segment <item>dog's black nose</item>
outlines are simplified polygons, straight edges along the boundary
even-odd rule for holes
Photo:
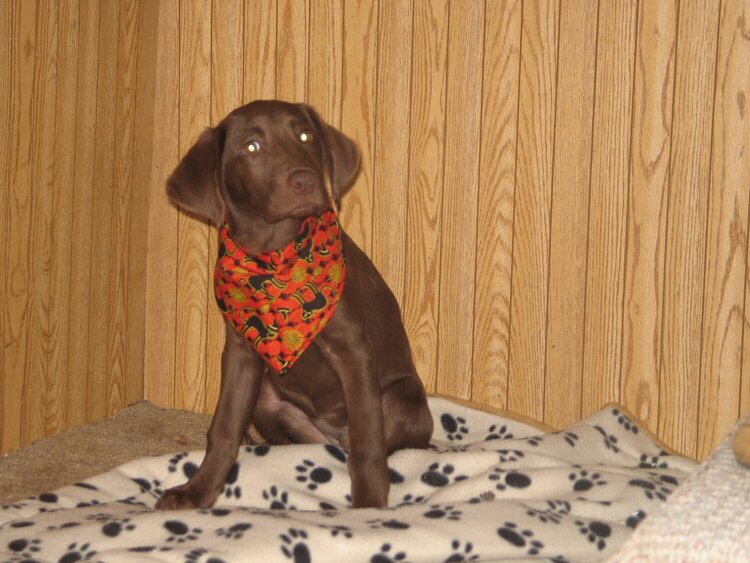
[[[291,173],[288,179],[288,186],[296,192],[300,194],[306,194],[312,192],[317,187],[318,181],[316,176],[311,170],[301,169],[302,170],[297,170]]]

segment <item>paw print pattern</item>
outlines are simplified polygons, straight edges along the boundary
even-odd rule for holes
[[[678,486],[678,481],[674,478],[667,475],[660,475],[656,473],[649,472],[646,479],[632,479],[627,483],[631,486],[641,489],[646,497],[650,500],[656,499],[664,501],[674,490],[666,485]]]
[[[182,452],[175,455],[169,459],[168,464],[168,472],[172,473],[176,472],[179,464],[183,459],[187,457],[187,452]]]
[[[370,560],[371,563],[393,563],[406,560],[407,553],[403,551],[392,552],[393,546],[389,543],[385,543],[380,546],[380,551],[372,556]]]
[[[69,545],[68,544],[66,553],[59,558],[59,563],[73,563],[79,561],[89,561],[96,556],[97,551],[88,549],[91,547],[89,543],[85,543],[79,546],[77,543],[73,543]]]
[[[532,481],[530,477],[522,473],[515,471],[508,471],[498,468],[494,468],[493,473],[489,476],[489,480],[496,483],[495,488],[500,491],[504,491],[509,487],[516,489],[523,489],[528,487],[531,485]]]
[[[295,563],[308,563],[312,560],[308,545],[305,543],[308,537],[307,533],[303,530],[298,530],[291,527],[287,533],[279,535],[282,541],[281,550],[287,558],[292,560]]]
[[[347,526],[341,525],[319,525],[320,529],[325,529],[330,531],[332,537],[337,537],[340,535],[345,538],[350,539],[354,536],[351,528]]]
[[[580,533],[586,537],[588,541],[595,544],[598,550],[603,550],[606,546],[606,540],[611,534],[611,527],[607,524],[603,522],[594,520],[589,522],[577,521],[575,522],[579,529]]]
[[[596,472],[590,474],[586,469],[582,469],[577,472],[572,472],[568,475],[568,479],[573,482],[573,490],[577,492],[584,492],[590,490],[592,487],[604,485],[608,482],[603,480],[602,481],[600,473]]]
[[[641,454],[639,461],[638,468],[667,468],[669,467],[667,462],[664,458],[669,455],[668,453],[663,450],[656,456],[649,456],[646,454]]]
[[[521,450],[499,449],[501,450],[496,450],[499,455],[499,463],[508,463],[517,461],[524,458],[524,454]]]
[[[514,438],[513,434],[509,432],[506,425],[498,426],[494,424],[489,427],[488,434],[483,441],[487,441],[501,439],[512,439]]]
[[[528,438],[527,437],[526,441],[530,446],[537,447],[541,442],[542,444],[543,438],[540,436],[532,436]]]
[[[451,543],[451,548],[453,552],[445,561],[445,563],[466,563],[479,560],[479,554],[473,553],[473,543],[467,542],[462,548],[462,543],[458,540],[453,540]]]
[[[216,535],[223,538],[235,540],[240,539],[243,537],[246,531],[252,528],[252,524],[247,522],[239,522],[227,528],[220,528],[215,531]]]
[[[393,530],[406,530],[410,528],[410,525],[407,523],[392,518],[390,519],[378,519],[368,520],[367,523],[371,529],[378,529],[385,528]]]
[[[347,463],[347,455],[346,451],[342,448],[332,445],[326,443],[325,449],[330,455],[342,463]]]
[[[35,539],[31,540],[23,539],[17,539],[7,543],[7,549],[14,554],[26,559],[31,559],[34,555],[40,551],[41,540]]]
[[[451,481],[458,482],[469,478],[465,475],[460,475],[452,476],[455,470],[454,466],[450,464],[446,464],[441,468],[439,463],[435,462],[430,465],[427,471],[422,474],[421,479],[422,482],[430,486],[438,488],[448,485]]]
[[[122,532],[129,532],[135,530],[136,526],[130,523],[130,519],[128,518],[117,520],[113,520],[103,525],[101,529],[102,534],[111,538],[119,536]]]
[[[197,539],[203,531],[199,528],[189,528],[184,522],[176,520],[171,520],[164,522],[163,527],[170,533],[166,540],[166,541],[172,543],[172,542],[181,544],[187,541],[192,541]]]
[[[270,489],[262,491],[262,496],[266,501],[270,501],[270,508],[274,510],[284,510],[288,509],[295,510],[297,508],[289,503],[288,493],[285,491],[279,491],[276,485],[272,485]]]
[[[239,463],[235,462],[232,466],[225,480],[224,495],[226,498],[230,498],[234,497],[239,499],[242,495],[241,487],[234,484],[237,482],[239,475]]]
[[[462,513],[460,510],[456,510],[454,506],[450,505],[443,505],[437,504],[431,506],[429,510],[423,514],[424,517],[432,519],[440,519],[444,518],[453,521],[460,521]]]
[[[303,460],[303,462],[295,467],[296,471],[300,474],[295,478],[299,482],[306,483],[309,490],[312,491],[316,490],[318,486],[329,482],[332,478],[332,474],[330,470],[324,467],[318,467],[313,461],[307,460]]]
[[[515,546],[526,550],[527,554],[533,556],[539,554],[544,545],[543,543],[535,539],[533,539],[534,535],[532,531],[527,529],[523,530],[519,529],[517,524],[512,522],[505,522],[503,527],[498,528],[497,532],[500,537]]]
[[[425,503],[426,499],[424,496],[418,495],[420,496],[415,496],[411,494],[406,494],[402,499],[402,501],[397,505],[402,506],[409,505]]]
[[[616,419],[619,425],[620,425],[626,430],[634,434],[638,434],[639,431],[637,426],[623,413],[617,409],[612,409],[612,414]]]
[[[446,436],[449,441],[462,441],[469,431],[466,425],[466,420],[462,417],[455,417],[448,413],[444,413],[440,418],[441,425],[446,433]]]
[[[641,510],[637,510],[627,518],[625,524],[630,528],[634,529],[645,519],[647,515],[645,511]]]
[[[259,457],[263,457],[269,453],[270,449],[269,445],[254,445],[252,446],[245,446],[244,449],[245,452],[254,454],[254,455]]]
[[[550,500],[552,501],[547,501],[548,508],[541,510],[530,507],[526,507],[528,516],[535,518],[544,523],[551,523],[558,524],[562,521],[562,517],[570,513],[571,507],[570,503],[566,501]]]
[[[579,437],[575,432],[565,431],[561,433],[565,442],[571,447],[575,447],[579,439]]]
[[[603,436],[604,440],[605,447],[612,450],[615,453],[619,453],[620,449],[617,445],[618,440],[616,436],[609,434],[599,425],[595,425],[594,428]]]

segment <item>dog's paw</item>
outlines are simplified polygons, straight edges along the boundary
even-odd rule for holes
[[[202,491],[196,491],[189,488],[185,485],[181,485],[167,490],[161,496],[154,507],[158,510],[175,510],[201,508],[208,508],[214,504],[217,495],[207,495]]]

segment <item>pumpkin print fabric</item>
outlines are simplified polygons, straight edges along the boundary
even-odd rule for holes
[[[318,216],[311,216],[303,221],[294,240],[282,249],[250,255],[231,238],[227,223],[220,230],[219,253],[214,273],[214,286],[217,302],[224,315],[262,358],[280,375],[286,374],[330,319],[341,296],[346,272],[340,228],[335,212],[329,209]]]

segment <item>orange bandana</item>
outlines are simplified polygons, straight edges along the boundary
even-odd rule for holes
[[[320,215],[305,218],[293,242],[280,250],[249,255],[230,237],[227,223],[220,230],[219,254],[214,273],[214,286],[216,299],[224,315],[265,361],[282,376],[288,371],[330,319],[341,296],[345,275],[345,266],[340,229],[335,212],[331,208]]]

